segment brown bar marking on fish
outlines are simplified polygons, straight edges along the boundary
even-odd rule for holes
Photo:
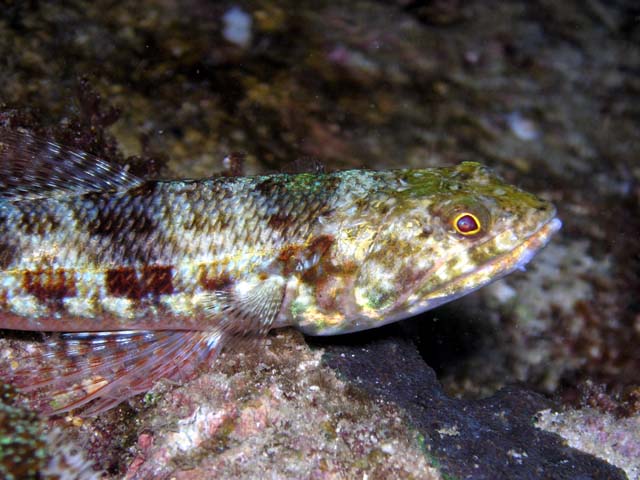
[[[6,270],[12,263],[16,257],[18,253],[18,247],[14,245],[7,242],[0,241],[0,270]]]
[[[295,220],[294,216],[277,213],[270,216],[267,223],[270,228],[274,230],[279,230],[284,232],[287,228],[289,226],[293,224]]]
[[[41,302],[62,307],[62,299],[70,297],[75,297],[77,293],[74,276],[64,269],[42,269],[44,270],[30,271],[28,270],[24,272],[23,281],[23,288],[30,294],[34,296]]]
[[[317,256],[317,261],[309,268],[304,271],[302,275],[303,280],[308,282],[318,280],[321,275],[326,274],[327,267],[332,268],[331,267],[326,260],[326,254],[335,241],[333,236],[329,235],[321,235],[314,238],[306,249],[305,254],[307,258],[312,258],[313,256]]]
[[[19,226],[26,235],[34,235],[45,236],[48,232],[55,231],[60,225],[60,220],[52,213],[47,211],[43,212],[37,210],[29,213],[24,212]]]
[[[141,271],[141,278],[140,283],[142,296],[151,295],[155,296],[162,295],[169,295],[174,292],[173,279],[173,266],[161,266],[155,265],[153,266],[144,266]]]
[[[300,245],[293,245],[285,245],[280,251],[277,258],[280,262],[289,263],[290,259],[298,255],[298,254],[302,248]]]
[[[299,265],[304,265],[316,257],[313,261],[313,264],[307,266],[302,273],[303,280],[308,281],[313,281],[317,275],[318,268],[329,248],[334,242],[333,236],[329,235],[321,235],[312,239],[307,246],[293,245],[287,245],[280,250],[277,259],[284,264],[283,271],[283,275],[289,275],[298,270]]]
[[[98,213],[95,219],[94,219],[88,223],[87,228],[91,235],[102,236],[113,236],[120,232],[122,228],[123,219],[121,215],[110,208],[109,201],[107,198],[99,198],[98,195],[92,193],[90,196],[95,198],[90,199],[95,202],[95,207]]]
[[[134,300],[139,300],[142,296],[142,287],[137,277],[135,268],[131,267],[121,267],[123,268],[110,269],[106,271],[106,281],[107,289],[110,295],[118,297],[125,297]]]
[[[285,276],[289,275],[295,271],[296,267],[299,262],[303,248],[299,245],[287,245],[281,249],[277,257],[278,261],[282,262],[283,266],[283,270],[282,272]]]
[[[87,194],[86,198],[93,202],[92,208],[96,209],[98,213],[94,220],[89,222],[87,227],[90,234],[98,236],[113,237],[122,236],[125,232],[132,231],[138,234],[150,233],[156,231],[158,227],[157,223],[145,213],[146,206],[139,204],[146,198],[141,196],[133,197],[129,196],[118,199],[110,198],[107,195],[102,197],[98,194]],[[122,213],[127,210],[132,211],[128,216]]]
[[[324,234],[313,238],[309,244],[307,248],[310,252],[317,254],[321,256],[325,255],[328,250],[335,241],[334,237],[332,235]]]
[[[234,281],[229,274],[225,273],[218,276],[212,277],[208,277],[207,270],[204,265],[199,267],[198,280],[199,285],[204,289],[208,291],[222,291],[227,290],[233,285]]]

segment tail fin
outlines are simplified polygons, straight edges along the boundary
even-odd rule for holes
[[[183,381],[193,376],[202,362],[215,358],[222,344],[222,334],[218,332],[190,331],[115,331],[109,332],[66,333],[53,336],[47,341],[43,353],[28,354],[12,372],[12,383],[24,393],[35,393],[32,399],[33,405],[48,416],[83,407],[82,415],[94,415],[109,409],[134,395],[147,391],[161,378]]]

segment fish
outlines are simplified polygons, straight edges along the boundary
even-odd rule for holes
[[[503,181],[483,165],[470,161],[447,167],[274,174],[251,176],[213,176],[202,179],[147,179],[134,175],[126,168],[23,131],[0,130],[0,329],[47,333],[42,347],[8,359],[0,371],[0,376],[33,397],[35,408],[49,416],[73,410],[92,416],[150,389],[162,377],[179,383],[195,376],[201,367],[213,361],[223,348],[241,348],[244,342],[262,338],[273,328],[294,327],[308,335],[333,335],[373,328],[410,317],[461,297],[527,264],[561,227],[554,205]]]

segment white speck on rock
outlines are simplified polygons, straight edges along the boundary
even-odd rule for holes
[[[381,445],[380,448],[382,452],[387,454],[390,455],[394,454],[396,450],[393,444],[391,443],[385,443]]]
[[[518,451],[514,449],[509,449],[511,450],[507,451],[507,455],[515,460],[517,464],[522,464],[524,459],[529,456],[528,455],[525,451]]]
[[[537,127],[533,121],[524,117],[518,112],[513,112],[506,116],[507,124],[514,135],[520,139],[526,141],[530,141],[538,138],[539,134]]]
[[[250,45],[252,38],[252,17],[240,8],[235,6],[226,11],[222,18],[224,24],[223,35],[226,40],[240,47],[245,48]]]

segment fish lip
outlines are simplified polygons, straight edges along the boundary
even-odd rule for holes
[[[535,232],[528,237],[512,251],[515,251],[523,247],[528,247],[507,272],[508,273],[514,270],[525,266],[535,255],[538,251],[548,244],[552,236],[562,228],[562,222],[558,217],[554,217],[544,224]],[[507,253],[495,258],[498,259],[505,256],[509,256],[512,252]]]
[[[434,308],[459,298],[472,292],[507,275],[512,272],[525,266],[535,255],[541,249],[548,243],[553,235],[561,229],[562,221],[554,215],[509,252],[500,255],[483,264],[475,270],[462,275],[442,285],[438,288],[430,291],[423,292],[418,295],[421,299],[414,306],[410,307],[396,319],[409,317]],[[464,288],[453,294],[446,295],[448,288],[471,278],[481,278],[486,277],[472,287]]]
[[[408,306],[406,301],[397,303],[382,313],[380,317],[372,318],[361,317],[361,322],[355,323],[355,318],[351,329],[340,326],[318,330],[303,331],[307,335],[331,335],[349,333],[381,326],[411,317],[449,302],[468,294],[500,278],[523,266],[533,258],[534,254],[547,244],[553,234],[560,230],[562,223],[554,214],[550,219],[541,224],[539,228],[527,237],[511,251],[494,258],[474,271],[464,274],[434,290],[425,292],[418,296],[422,299]],[[443,291],[450,286],[484,270],[489,270],[488,280],[479,283],[474,286],[447,296]],[[492,268],[500,273],[490,275]],[[501,262],[502,266],[496,267]]]

